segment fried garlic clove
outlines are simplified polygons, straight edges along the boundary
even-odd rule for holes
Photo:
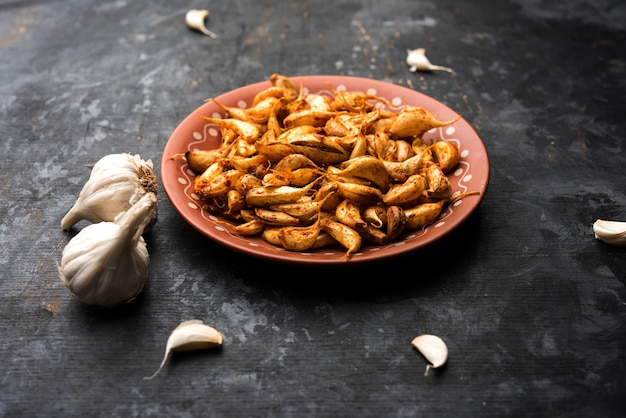
[[[461,115],[457,115],[454,119],[446,120],[441,120],[431,112],[421,107],[407,106],[395,116],[393,121],[388,131],[390,137],[395,139],[407,137],[419,137],[423,135],[428,131],[434,128],[443,127],[450,125],[460,120]]]
[[[460,155],[458,147],[455,143],[448,141],[442,140],[434,143],[430,146],[430,148],[435,157],[438,164],[444,173],[450,173],[458,164],[460,160]]]
[[[427,189],[428,183],[425,177],[420,174],[416,174],[411,176],[403,183],[391,188],[383,197],[383,201],[389,206],[411,206],[411,204],[419,200],[419,199]]]
[[[263,221],[268,225],[283,226],[295,226],[299,224],[300,220],[296,217],[280,211],[271,210],[263,208],[254,208],[255,214],[257,217]]]
[[[441,213],[445,203],[444,199],[436,202],[423,203],[411,208],[405,209],[404,212],[406,219],[405,227],[409,229],[417,229],[422,228],[434,222]]]
[[[223,195],[233,188],[237,181],[244,174],[238,170],[229,170],[219,174],[201,187],[196,189],[195,192],[203,198],[211,198]]]
[[[397,183],[403,183],[411,176],[419,173],[419,172],[424,166],[424,152],[409,158],[403,161],[388,161],[382,160],[389,175],[390,180]]]
[[[336,115],[336,112],[323,110],[304,109],[299,111],[291,113],[286,117],[284,118],[283,122],[286,129],[290,129],[299,126],[306,126],[323,127],[327,121]]]
[[[339,168],[342,170],[336,174],[358,177],[369,181],[383,192],[386,192],[389,186],[389,175],[385,166],[381,159],[369,155],[365,155],[350,159],[340,164]]]
[[[170,335],[167,341],[164,357],[157,371],[152,375],[144,378],[144,380],[150,380],[157,376],[163,367],[170,353],[220,347],[223,342],[223,335],[213,327],[206,325],[200,320],[188,320],[183,322],[174,329]]]
[[[357,231],[346,225],[328,218],[326,218],[320,221],[323,230],[333,237],[333,238],[347,250],[346,255],[347,257],[359,251],[362,243],[362,237]]]
[[[186,13],[185,17],[185,21],[187,25],[191,28],[196,30],[212,38],[217,38],[216,34],[206,28],[205,23],[206,18],[209,16],[209,11],[205,10],[191,9]]]
[[[349,159],[350,155],[345,149],[332,138],[323,135],[312,134],[289,139],[289,145],[297,152],[305,155],[317,164],[338,164]]]
[[[381,205],[375,205],[366,207],[363,212],[363,219],[371,225],[376,228],[380,228],[387,223],[387,210],[385,206]]]
[[[608,244],[616,246],[626,246],[626,222],[604,220],[598,219],[593,223],[593,230],[596,238]]]
[[[313,224],[305,227],[289,226],[284,227],[279,230],[279,237],[282,247],[290,251],[306,251],[313,247],[317,241],[321,229],[318,221]]]
[[[256,140],[260,138],[261,132],[261,128],[259,124],[254,123],[233,118],[224,118],[226,119],[212,117],[208,117],[203,115],[198,115],[203,119],[209,122],[216,124],[222,131],[227,130],[235,132],[237,136],[243,139],[249,144],[253,144]]]
[[[220,102],[214,98],[210,99],[223,110],[227,112],[230,117],[254,124],[266,124],[274,111],[275,113],[275,106],[281,102],[275,97],[270,96],[265,98],[251,108],[243,108],[236,106],[229,106]]]
[[[360,207],[353,202],[347,199],[345,199],[336,207],[335,211],[335,215],[338,221],[352,228],[357,229],[366,226],[366,223],[362,217]]]
[[[255,236],[259,235],[265,230],[266,225],[262,220],[254,219],[238,225],[233,228],[239,235],[246,236]]]
[[[398,206],[389,206],[387,210],[387,226],[386,231],[387,239],[392,242],[398,240],[400,236],[403,232],[406,225],[406,216],[403,209]]]
[[[438,336],[430,334],[423,334],[416,337],[412,340],[412,346],[418,350],[430,364],[427,365],[424,375],[427,375],[431,368],[438,368],[442,366],[447,362],[448,354],[448,348],[444,341]]]
[[[253,188],[246,193],[246,200],[249,206],[256,207],[267,207],[274,205],[288,203],[292,203],[304,196],[312,189],[316,182],[312,182],[303,187],[283,186],[261,186]]]
[[[425,55],[426,51],[424,48],[419,48],[412,50],[407,50],[407,55],[406,62],[410,67],[410,72],[423,71],[445,71],[454,74],[454,71],[450,68],[438,65],[433,65]]]
[[[452,184],[441,168],[436,164],[431,164],[421,170],[427,181],[428,187],[425,192],[430,199],[446,199],[452,196]]]
[[[370,206],[375,205],[383,201],[383,194],[379,189],[366,185],[354,183],[350,183],[336,182],[339,194],[346,199],[348,199],[358,205],[365,206]]]
[[[270,206],[270,210],[271,209],[283,212],[299,219],[303,221],[310,219],[317,214],[321,210],[323,206],[323,202],[316,201],[310,200],[312,201],[298,201],[296,202]]]
[[[296,99],[298,95],[297,89],[289,77],[283,75],[278,73],[275,73],[270,76],[270,81],[273,86],[279,88],[282,92],[282,98],[288,103]]]
[[[222,148],[217,149],[207,150],[197,150],[197,149],[186,151],[184,156],[190,168],[195,174],[200,175],[210,166],[226,156]]]

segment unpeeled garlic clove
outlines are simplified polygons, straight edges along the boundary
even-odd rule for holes
[[[446,344],[440,337],[429,334],[424,334],[416,337],[412,340],[412,344],[424,357],[430,364],[427,365],[424,375],[427,375],[431,368],[438,368],[442,366],[446,363],[448,356],[448,349]]]
[[[599,239],[608,244],[618,246],[626,246],[626,222],[605,220],[597,219],[593,225],[593,229],[596,239]]]
[[[423,71],[444,71],[449,72],[454,74],[454,72],[451,68],[437,65],[433,65],[426,56],[425,53],[426,52],[424,48],[419,48],[411,50],[407,50],[407,55],[406,62],[410,67],[410,72]]]
[[[152,375],[144,378],[144,380],[152,380],[161,371],[170,353],[175,352],[188,351],[202,349],[215,348],[221,346],[223,342],[223,335],[214,328],[204,324],[201,320],[192,319],[183,322],[174,329],[168,338],[164,357],[157,371]]]
[[[191,28],[201,32],[210,37],[215,39],[217,36],[215,33],[207,29],[205,23],[206,19],[210,14],[208,10],[192,9],[186,13],[185,20],[187,25]]]

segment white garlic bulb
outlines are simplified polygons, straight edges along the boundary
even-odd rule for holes
[[[626,246],[626,222],[605,220],[597,219],[593,225],[593,230],[596,238],[608,244],[616,246]]]
[[[151,159],[146,161],[138,155],[133,155],[125,153],[107,155],[99,160],[93,167],[89,178],[83,187],[77,200],[61,222],[62,229],[67,230],[79,221],[84,219],[95,223],[103,221],[112,222],[118,214],[127,210],[144,195],[148,193],[158,194],[158,183]],[[156,222],[157,214],[155,210],[154,216],[147,228],[148,230]]]
[[[120,214],[114,222],[99,222],[87,226],[71,239],[63,250],[61,264],[58,269],[60,277],[70,293],[84,303],[103,306],[111,306],[131,301],[141,292],[148,276],[149,255],[145,241],[142,235],[146,227],[152,220],[156,209],[157,199],[155,193],[148,193],[143,196],[127,211]]]

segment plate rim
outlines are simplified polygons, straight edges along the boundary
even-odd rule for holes
[[[278,262],[303,265],[352,265],[385,260],[427,247],[442,239],[458,228],[477,210],[485,196],[488,186],[491,173],[489,157],[484,143],[472,125],[462,117],[456,123],[462,122],[476,140],[472,145],[479,150],[485,164],[483,168],[484,172],[480,186],[480,195],[468,197],[475,200],[460,218],[455,219],[454,225],[436,234],[431,234],[407,246],[402,243],[391,243],[384,246],[365,245],[359,252],[351,256],[315,258],[320,254],[326,252],[322,249],[312,252],[293,252],[272,246],[273,253],[258,250],[246,236],[241,238],[248,246],[237,244],[232,233],[225,232],[232,239],[222,239],[215,234],[209,233],[206,220],[201,224],[187,214],[175,195],[175,186],[184,187],[184,185],[173,181],[166,175],[176,153],[167,151],[173,147],[174,141],[197,117],[202,108],[211,107],[211,101],[207,100],[182,119],[170,135],[163,149],[160,168],[161,183],[170,203],[181,218],[194,229],[218,244],[240,253],[257,258]],[[306,82],[312,80],[335,87],[342,85],[342,81],[348,84],[373,84],[378,88],[383,87],[392,88],[404,93],[403,98],[432,104],[455,115],[461,114],[445,104],[425,94],[405,86],[386,81],[361,77],[337,75],[302,75],[298,76],[287,76],[299,89],[302,84],[306,89]],[[233,105],[224,99],[235,98],[250,91],[259,91],[271,85],[269,79],[241,86],[218,95],[214,98],[224,104]],[[392,247],[399,249],[379,257],[377,253],[381,248],[387,252]],[[346,254],[344,249],[338,247],[332,253]],[[214,215],[214,227],[218,228],[219,218]],[[187,143],[188,150],[193,140]],[[427,105],[419,105],[428,109]],[[426,231],[434,225],[430,224]],[[220,108],[219,113],[224,113]],[[363,251],[368,249],[367,254]]]

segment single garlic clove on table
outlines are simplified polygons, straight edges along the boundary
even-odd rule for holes
[[[407,50],[407,55],[406,62],[410,67],[410,72],[423,71],[444,71],[454,73],[453,69],[446,67],[437,65],[433,65],[426,56],[425,53],[426,52],[424,48],[418,48],[411,50]]]
[[[593,225],[593,230],[596,238],[608,244],[618,246],[626,246],[626,222],[605,220],[597,219]]]
[[[213,32],[207,29],[205,23],[206,19],[210,14],[208,10],[191,9],[186,13],[185,20],[186,24],[191,28],[201,32],[208,36],[212,38],[217,38],[217,35]]]
[[[448,354],[448,349],[446,344],[440,337],[429,334],[424,334],[416,337],[412,340],[412,344],[424,357],[430,364],[426,366],[425,374],[426,376],[431,368],[438,368],[442,366],[447,362]]]
[[[163,367],[170,353],[203,349],[216,348],[221,346],[223,342],[223,335],[213,327],[206,325],[200,320],[193,319],[185,321],[180,324],[173,330],[168,339],[166,345],[165,353],[161,363],[157,371],[150,376],[144,378],[144,380],[150,380],[157,376]]]

